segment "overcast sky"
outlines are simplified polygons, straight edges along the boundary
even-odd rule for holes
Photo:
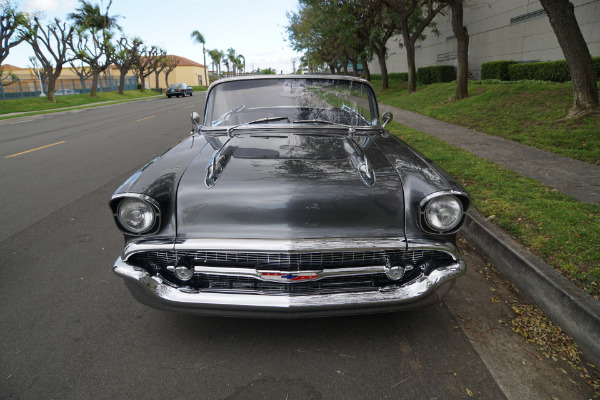
[[[292,59],[301,57],[288,46],[285,27],[287,23],[286,12],[297,10],[297,0],[114,0],[108,15],[122,15],[118,22],[123,28],[123,34],[130,36],[139,36],[147,45],[157,45],[163,48],[170,54],[186,57],[202,64],[202,47],[192,42],[190,35],[192,31],[199,30],[205,37],[207,50],[213,49],[226,50],[231,47],[246,58],[246,70],[271,67],[286,73],[292,73]],[[55,17],[66,20],[66,15],[74,10],[80,4],[74,0],[12,0],[20,9],[28,11],[44,11],[47,21]],[[28,67],[28,57],[35,55],[27,43],[23,43],[12,49],[4,63],[22,67]],[[108,0],[88,0],[94,4],[108,4]],[[206,63],[210,66],[211,61],[207,54]]]

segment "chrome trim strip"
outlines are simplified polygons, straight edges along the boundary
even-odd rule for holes
[[[412,308],[429,304],[439,299],[434,295],[443,284],[463,274],[466,270],[466,265],[462,259],[445,268],[432,271],[429,276],[421,276],[411,283],[401,287],[391,286],[378,291],[352,292],[312,295],[278,295],[235,293],[221,293],[206,291],[197,291],[181,290],[168,285],[158,276],[153,277],[144,270],[127,264],[120,257],[115,263],[113,270],[117,275],[123,278],[132,294],[142,303],[158,309],[206,315],[272,317],[302,317],[381,312]]]
[[[302,282],[319,280],[325,278],[344,276],[363,275],[370,274],[385,273],[386,268],[383,264],[382,266],[367,266],[355,268],[342,268],[327,270],[313,270],[291,271],[267,270],[260,269],[258,270],[247,268],[229,268],[205,266],[194,266],[194,273],[211,275],[230,276],[253,278],[259,280],[267,282],[282,282],[274,279],[263,278],[262,273],[270,273],[295,274],[293,273],[306,274],[313,273],[318,276],[313,279],[309,279],[301,281]],[[174,271],[175,266],[167,266],[167,270]]]
[[[345,251],[371,249],[406,249],[407,246],[404,238],[399,237],[397,238],[333,238],[311,239],[194,239],[176,240],[174,250],[209,250],[220,251],[218,250],[259,252],[266,251],[283,251],[287,252],[304,251],[332,251],[343,250]]]

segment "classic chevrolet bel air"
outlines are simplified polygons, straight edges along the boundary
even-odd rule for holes
[[[289,318],[385,312],[420,307],[437,302],[466,267],[455,245],[455,235],[463,223],[470,200],[464,189],[446,172],[384,129],[393,116],[385,112],[380,120],[374,89],[366,80],[350,77],[319,75],[277,76],[227,78],[213,83],[208,90],[203,122],[197,113],[192,113],[192,133],[164,154],[151,161],[119,187],[110,200],[110,207],[125,238],[125,248],[113,267],[138,301],[161,310],[208,315]]]

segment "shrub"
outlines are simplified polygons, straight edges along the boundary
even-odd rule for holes
[[[482,63],[481,72],[481,80],[494,79],[505,81],[510,80],[509,71],[509,66],[517,63],[514,61],[494,61],[490,62]]]
[[[509,66],[510,81],[525,80],[537,80],[559,82],[566,82],[571,80],[568,66],[565,60],[560,60],[556,61],[539,62],[527,63],[520,63]]]
[[[407,82],[408,80],[408,73],[388,73],[388,80],[391,82]],[[371,80],[381,80],[381,74],[371,74]]]
[[[456,70],[454,66],[450,65],[439,65],[437,66],[432,66],[419,68],[417,71],[417,81],[421,84],[426,84],[446,82],[450,82],[456,79]]]

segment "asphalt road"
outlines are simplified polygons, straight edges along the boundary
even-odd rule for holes
[[[421,310],[381,315],[298,320],[262,320],[209,318],[158,312],[136,302],[110,268],[122,249],[122,239],[107,206],[109,196],[127,177],[145,163],[182,139],[191,128],[190,111],[203,112],[202,95],[180,99],[157,99],[73,112],[0,121],[0,161],[2,222],[0,228],[0,399],[102,399],[107,398],[188,399],[469,399],[540,398],[560,393],[575,394],[553,366],[538,364],[533,350],[506,328],[497,326],[498,315],[507,312],[489,303],[490,282],[477,273],[486,262],[467,246],[467,260],[473,267],[446,302]]]

